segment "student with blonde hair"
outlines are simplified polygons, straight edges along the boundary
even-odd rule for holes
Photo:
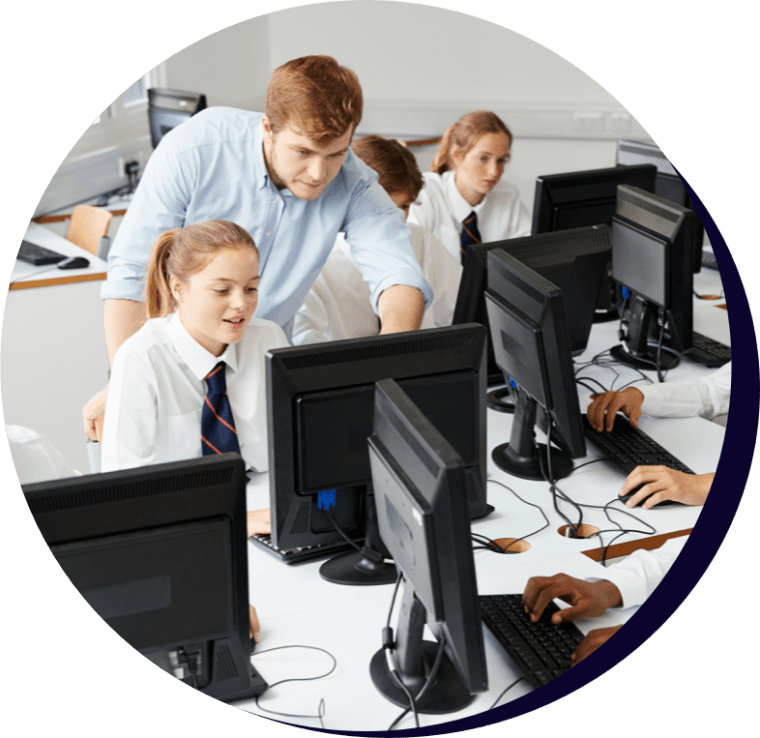
[[[294,319],[292,341],[297,345],[374,335],[380,332],[382,324],[372,308],[370,289],[351,253],[350,244],[340,234],[327,261]],[[352,144],[353,152],[378,174],[379,182],[392,201],[406,216],[410,206],[416,199],[423,185],[423,179],[413,154],[397,141],[377,135],[366,135]],[[430,232],[415,224],[410,224],[414,254],[434,294],[433,301],[424,314],[421,329],[451,325],[462,269],[461,265]]]
[[[251,236],[241,227],[228,221],[208,221],[168,231],[156,240],[149,262],[145,289],[147,322],[121,345],[114,358],[104,425],[101,460],[103,472],[233,451],[241,455],[249,471],[264,472],[268,467],[264,358],[268,350],[289,345],[280,326],[270,321],[252,317],[257,306],[259,278],[258,251]],[[249,534],[270,532],[268,509],[249,514]]]
[[[410,209],[409,220],[430,230],[454,257],[463,262],[467,249],[471,245],[530,235],[531,226],[528,214],[514,185],[502,180],[504,169],[511,156],[512,134],[500,118],[490,111],[474,111],[463,116],[446,131],[440,144],[430,171],[424,174],[425,184],[418,201]]]

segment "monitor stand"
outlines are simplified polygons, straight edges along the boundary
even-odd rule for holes
[[[415,699],[415,705],[418,712],[426,714],[443,714],[457,711],[469,705],[475,698],[467,689],[450,659],[444,651],[437,672],[430,686],[421,697],[417,698],[426,682],[439,650],[439,643],[423,640],[423,631],[426,620],[426,609],[417,598],[412,587],[405,587],[397,629],[396,643],[392,653],[381,648],[371,659],[370,672],[374,684],[384,697],[400,707],[410,707],[409,700],[406,694],[396,681],[397,676]]]
[[[543,481],[549,477],[549,466],[546,459],[547,445],[535,443],[535,431],[537,404],[523,392],[519,392],[510,439],[510,442],[496,447],[492,452],[492,458],[497,467],[511,475],[525,479]],[[550,447],[552,482],[568,477],[574,467],[574,462],[568,454],[558,448]]]
[[[397,575],[396,565],[385,560],[392,558],[380,537],[373,491],[369,485],[365,494],[365,534],[364,545],[360,551],[355,550],[332,557],[320,567],[320,576],[327,581],[338,584],[361,586],[370,586],[396,583]]]
[[[660,349],[658,362],[658,349],[656,344],[652,345],[649,341],[650,325],[653,325],[652,319],[657,308],[638,295],[633,295],[629,311],[627,335],[621,344],[613,347],[610,351],[611,356],[617,361],[635,368],[652,370],[657,368],[662,371],[666,371],[678,365],[680,358],[664,346]]]

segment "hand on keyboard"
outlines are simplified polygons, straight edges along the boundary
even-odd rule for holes
[[[644,509],[649,509],[666,500],[670,500],[695,507],[704,504],[711,487],[714,473],[701,475],[687,474],[662,465],[658,466],[638,466],[628,476],[618,496],[624,497],[634,492],[625,504],[631,509],[640,503]]]
[[[571,658],[574,666],[595,651],[615,634],[623,625],[593,630],[579,643]]]
[[[547,606],[553,599],[559,599],[570,604],[569,608],[561,609],[552,616],[551,620],[555,625],[585,617],[596,617],[602,614],[609,608],[622,604],[620,592],[615,585],[608,581],[589,582],[560,573],[550,577],[533,577],[529,579],[523,594],[525,609],[533,622],[537,622]]]
[[[271,533],[271,529],[270,508],[254,511],[247,511],[247,537],[249,538],[255,535],[267,535]]]
[[[597,432],[608,431],[612,430],[617,412],[622,411],[628,418],[630,423],[634,428],[638,428],[638,421],[641,416],[641,412],[644,396],[640,390],[634,387],[629,387],[622,391],[614,391],[591,395],[592,401],[588,408],[586,413],[589,423]]]

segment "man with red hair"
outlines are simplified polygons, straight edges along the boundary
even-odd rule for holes
[[[289,61],[274,72],[268,84],[264,114],[222,107],[210,107],[168,133],[151,157],[109,254],[108,278],[102,289],[109,364],[119,347],[144,321],[142,289],[148,255],[157,237],[168,230],[211,219],[229,220],[248,230],[259,249],[261,274],[257,317],[276,321],[289,336],[292,319],[331,251],[338,232],[343,232],[371,290],[371,300],[381,320],[383,333],[418,329],[432,293],[413,255],[410,232],[401,213],[377,181],[377,175],[350,150],[351,139],[362,116],[363,96],[356,74],[327,56],[311,56]],[[94,420],[104,411],[105,389],[84,406],[85,428],[88,438],[95,438]]]

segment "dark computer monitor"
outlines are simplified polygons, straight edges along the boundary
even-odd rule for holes
[[[353,540],[365,539],[365,547],[385,553],[377,538],[367,440],[372,431],[375,381],[393,377],[466,461],[465,479],[471,518],[481,517],[493,510],[486,502],[486,419],[485,362],[486,328],[477,324],[360,338],[270,351],[266,360],[272,541],[280,548],[294,548],[343,541],[334,523]],[[370,584],[395,581],[395,568],[386,566],[378,573],[376,563],[361,553],[348,553],[325,563],[319,573],[330,581],[354,584]]]
[[[618,184],[629,184],[653,193],[657,172],[656,167],[650,163],[628,167],[616,167],[546,175],[537,178],[535,191],[532,230],[532,235],[599,224],[611,225],[615,209],[615,203]],[[612,268],[608,267],[607,278],[603,280],[597,299],[597,320],[609,320],[617,317],[614,286],[609,275]]]
[[[484,295],[487,285],[487,253],[498,248],[515,257],[559,287],[565,297],[566,314],[572,354],[576,357],[585,351],[593,320],[597,292],[611,255],[611,228],[606,225],[594,225],[586,227],[472,246],[466,255],[454,314],[454,324],[477,322],[489,327]],[[496,365],[489,339],[489,379],[493,370],[503,381],[503,374]]]
[[[613,349],[614,358],[642,368],[671,368],[678,360],[678,355],[692,346],[693,328],[693,243],[692,232],[696,217],[691,210],[634,187],[620,186],[615,216],[613,220],[613,279],[630,292],[622,318],[627,327],[622,345]]]
[[[678,173],[662,152],[654,143],[641,141],[621,140],[618,144],[616,163],[620,166],[633,166],[643,164],[652,164],[658,169],[655,181],[654,194],[691,210],[695,213],[696,218],[692,232],[694,260],[693,270],[697,274],[701,269],[702,246],[704,238],[704,227],[698,213],[695,205]]]
[[[564,298],[558,287],[502,249],[495,249],[488,253],[488,289],[485,295],[496,362],[517,389],[518,399],[509,443],[498,446],[491,454],[498,467],[520,478],[558,480],[569,474],[573,467],[572,458],[585,457],[586,449],[574,373]],[[551,459],[546,458],[547,447],[535,444],[534,429],[538,407],[543,409],[550,424],[551,438],[562,450],[551,448]]]
[[[402,575],[403,597],[394,638],[389,634],[385,645],[372,659],[370,670],[375,686],[393,703],[408,707],[409,700],[394,678],[393,670],[413,697],[419,695],[433,668],[438,651],[443,647],[443,656],[429,688],[416,702],[419,713],[446,713],[458,710],[470,703],[476,694],[489,688],[467,505],[466,466],[460,455],[394,380],[386,380],[376,383],[373,430],[369,440],[369,452],[380,534]],[[426,623],[438,642],[423,640],[423,629]]]
[[[62,568],[83,597],[120,636],[158,666],[210,696],[227,702],[260,695],[268,686],[250,665],[249,615],[244,462],[236,453],[127,470],[25,485],[23,492],[42,534]]]
[[[202,94],[171,89],[149,88],[148,93],[148,115],[152,146],[155,148],[166,133],[207,107],[206,96]]]

